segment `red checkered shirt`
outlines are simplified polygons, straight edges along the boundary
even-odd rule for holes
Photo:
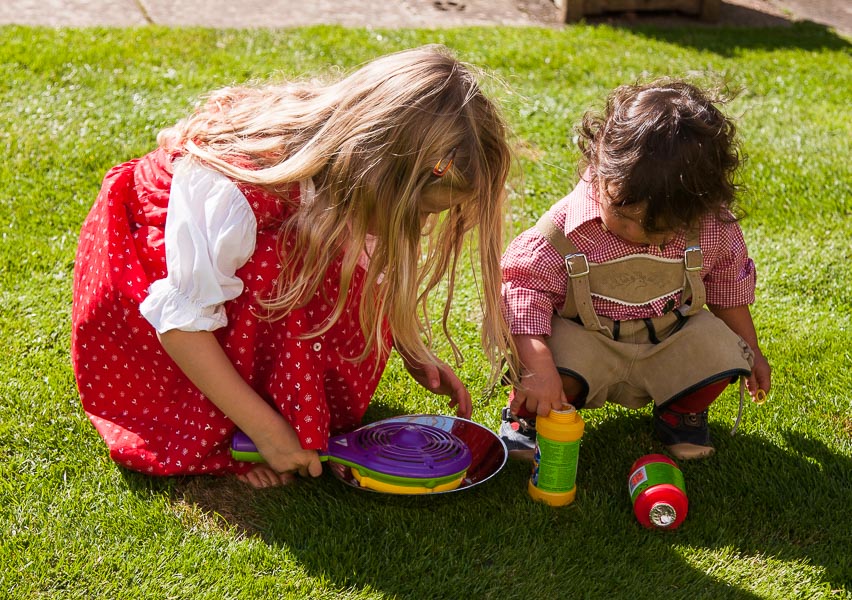
[[[503,309],[513,335],[549,335],[551,331],[550,319],[553,313],[561,309],[564,303],[567,284],[567,273],[564,259],[534,226],[512,240],[502,259],[503,282],[502,287]],[[582,179],[574,190],[550,209],[550,214],[555,224],[565,232],[590,263],[603,263],[631,255],[644,254],[671,259],[682,259],[686,245],[685,236],[680,234],[662,247],[632,244],[621,239],[604,228],[594,187]],[[707,304],[726,308],[751,304],[754,300],[756,274],[753,261],[749,258],[742,232],[737,223],[707,217],[701,221],[699,242],[704,259],[701,275],[705,286]],[[596,313],[614,320],[628,320],[659,316],[681,304],[681,291],[640,306],[622,304],[593,295],[592,301]]]

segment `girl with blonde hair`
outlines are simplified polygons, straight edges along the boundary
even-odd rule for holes
[[[329,436],[358,426],[394,346],[414,379],[432,393],[446,395],[459,416],[471,416],[471,396],[451,368],[432,353],[431,295],[440,284],[447,294],[441,319],[446,334],[457,265],[467,237],[475,235],[482,306],[482,343],[488,358],[497,366],[509,339],[501,314],[499,294],[504,188],[510,162],[505,125],[495,105],[484,96],[472,71],[442,47],[430,46],[381,57],[332,84],[304,83],[228,88],[212,93],[194,114],[159,134],[157,151],[111,169],[82,230],[75,268],[72,358],[83,407],[119,465],[153,475],[235,473],[257,488],[286,483],[296,474],[316,476],[322,472],[317,451],[325,450]],[[228,451],[235,427],[247,433],[267,462],[257,465],[233,461]]]

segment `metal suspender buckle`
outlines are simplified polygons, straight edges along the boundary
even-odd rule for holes
[[[699,246],[690,246],[685,249],[684,254],[684,263],[686,271],[700,271],[703,266],[703,254]]]
[[[589,271],[589,265],[586,255],[582,253],[573,253],[565,256],[565,262],[569,277],[570,278],[576,278],[588,275]]]

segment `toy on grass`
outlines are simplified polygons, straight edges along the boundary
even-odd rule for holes
[[[431,415],[413,415],[382,420],[362,427],[349,433],[330,438],[327,452],[320,454],[320,459],[329,463],[333,474],[348,484],[368,490],[394,494],[430,494],[451,491],[473,485],[489,478],[503,467],[507,454],[505,446],[497,436],[482,426],[464,419]],[[237,431],[233,438],[231,452],[234,459],[252,462],[263,462],[255,446],[244,433]]]
[[[674,461],[662,454],[649,454],[636,460],[631,468],[628,482],[628,486],[636,517],[645,528],[675,529],[682,523],[688,513],[688,499],[686,495],[684,476]]]
[[[576,494],[576,474],[578,465],[580,440],[584,430],[584,422],[573,406],[565,405],[562,410],[551,410],[549,414],[538,418],[536,423],[537,433],[532,473],[528,485],[528,492],[533,499],[555,506],[562,506],[572,502]]]

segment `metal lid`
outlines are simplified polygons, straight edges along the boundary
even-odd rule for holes
[[[673,525],[677,519],[677,511],[671,504],[663,502],[656,502],[649,511],[649,520],[656,526],[662,528],[667,528]]]

